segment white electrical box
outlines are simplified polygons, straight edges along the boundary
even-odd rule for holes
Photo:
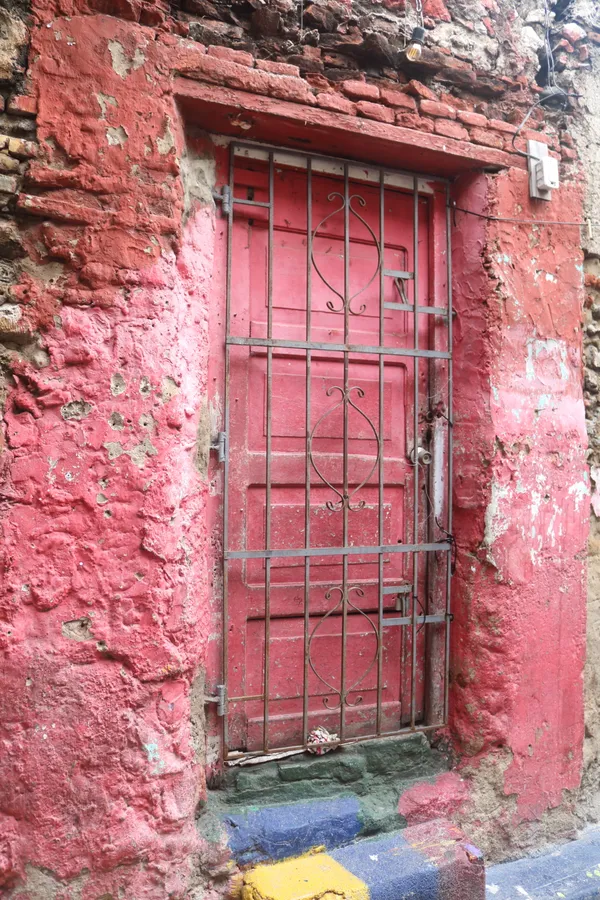
[[[541,142],[530,140],[528,144],[528,157],[530,197],[534,199],[551,200],[552,192],[560,187],[560,179],[558,161],[553,157],[549,156],[547,145]]]
[[[554,158],[549,156],[539,160],[536,164],[536,178],[538,190],[545,191],[550,191],[559,188],[560,183],[559,176],[558,161]]]

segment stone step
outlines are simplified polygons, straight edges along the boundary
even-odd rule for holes
[[[228,845],[233,858],[241,866],[264,861],[280,860],[303,853],[320,844],[330,851],[358,838],[399,830],[407,824],[399,809],[399,798],[416,786],[425,785],[434,790],[436,779],[448,770],[445,758],[431,750],[425,736],[417,734],[404,739],[387,739],[340,750],[323,757],[299,757],[238,772],[231,776],[227,790],[210,792],[207,808],[199,823],[202,836]],[[443,816],[444,812],[434,812],[425,818]]]
[[[486,897],[490,900],[597,900],[600,896],[600,828],[592,827],[582,834],[579,839],[553,848],[545,853],[490,867],[487,872],[487,888]]]
[[[284,803],[339,795],[348,789],[359,795],[369,794],[374,787],[406,779],[433,777],[448,769],[447,759],[439,752],[431,748],[423,732],[408,735],[372,740],[345,746],[333,752],[320,756],[305,754],[252,766],[230,768],[226,770],[223,782],[218,790],[210,793],[228,804],[250,805]]]
[[[485,896],[485,872],[481,853],[468,842],[457,827],[440,819],[377,838],[361,840],[329,852],[316,852],[277,863],[259,865],[243,875],[242,900],[316,900],[325,896],[343,900],[453,900],[482,900]]]

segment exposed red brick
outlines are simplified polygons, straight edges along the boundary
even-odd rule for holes
[[[472,104],[461,98],[447,92],[442,92],[439,97],[439,101],[447,103],[458,110],[469,111],[473,110]]]
[[[386,107],[381,104],[374,103],[369,101],[360,101],[356,104],[356,108],[359,115],[386,123],[393,124],[395,121],[395,114],[393,110]]]
[[[8,113],[31,117],[35,117],[37,113],[37,102],[36,98],[26,95],[14,95],[9,99],[7,107]]]
[[[415,99],[398,89],[381,88],[381,100],[388,105],[395,108],[402,108],[413,111],[416,111],[417,107]]]
[[[221,59],[226,60],[246,66],[250,67],[254,67],[254,58],[251,53],[245,51],[235,50],[227,47],[216,45],[212,45],[208,47],[208,55]]]
[[[490,37],[495,37],[495,30],[492,23],[491,19],[488,17],[483,17],[481,21],[484,25]]]
[[[465,127],[456,122],[444,119],[436,119],[434,125],[436,133],[459,140],[469,140],[469,133]]]
[[[365,82],[353,80],[349,80],[342,83],[342,88],[345,94],[352,99],[357,100],[362,100],[371,101],[378,100],[380,96],[380,92],[379,87]]]
[[[348,99],[335,92],[322,92],[317,95],[317,104],[321,108],[353,115],[356,115],[356,105]]]
[[[424,99],[420,103],[420,108],[421,112],[431,116],[452,119],[456,119],[457,113],[455,109],[447,104]]]
[[[587,61],[590,57],[590,49],[588,45],[583,45],[579,47],[578,55],[581,62]]]
[[[550,145],[552,142],[550,136],[544,133],[535,131],[531,129],[526,129],[522,131],[520,136],[525,140],[532,140],[541,142]]]
[[[457,114],[460,121],[468,125],[478,127],[486,127],[488,123],[487,118],[483,115],[478,113],[461,110]]]
[[[564,159],[574,160],[578,158],[578,155],[575,149],[563,146],[561,149],[561,154]]]
[[[488,129],[476,128],[471,128],[470,133],[471,140],[475,143],[486,146],[493,147],[500,150],[504,148],[504,139],[498,134]]]
[[[271,61],[272,60],[260,60],[256,60],[256,68],[273,74],[284,75],[298,77],[300,76],[300,70],[298,66],[292,65],[287,63]]]
[[[433,19],[443,21],[450,22],[451,18],[445,3],[444,0],[425,0],[424,5],[424,11],[425,15]]]
[[[511,134],[516,133],[518,127],[511,123],[496,119],[491,119],[487,122],[488,127],[500,132]]]
[[[433,133],[434,129],[434,124],[432,120],[424,117],[422,117],[415,113],[399,112],[396,115],[396,125],[402,127],[411,129],[411,128]]]
[[[422,99],[426,99],[434,101],[437,100],[437,95],[431,90],[419,81],[413,79],[409,81],[407,85],[402,89],[408,94]]]
[[[316,103],[314,95],[307,84],[303,79],[289,76],[274,75],[211,56],[192,56],[191,60],[187,55],[180,65],[179,71],[189,77],[197,76],[212,83],[223,85],[245,91],[269,95],[280,99],[312,105]]]
[[[586,37],[585,29],[576,23],[570,22],[565,25],[562,30],[562,33],[567,40],[572,44],[578,43]]]

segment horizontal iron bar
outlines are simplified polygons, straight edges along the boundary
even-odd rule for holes
[[[418,616],[416,618],[417,624],[427,624],[444,623],[448,620],[446,614],[440,614],[436,615]],[[406,616],[404,617],[383,619],[382,622],[383,627],[412,625],[412,616]]]
[[[381,553],[437,552],[450,550],[452,545],[446,542],[413,545],[401,544],[377,546],[359,546],[312,548],[303,548],[272,550],[225,551],[225,559],[259,559],[288,558],[301,558],[321,556],[375,555]]]
[[[260,751],[244,753],[239,753],[239,751],[225,749],[224,757],[225,761],[231,759],[256,758],[265,756],[268,757],[273,754],[290,750],[303,750],[309,747],[313,747],[323,745],[331,746],[342,745],[351,745],[355,743],[361,743],[372,740],[380,740],[381,738],[413,734],[413,733],[434,731],[445,726],[445,722],[441,722],[434,724],[409,726],[393,731],[382,731],[381,734],[369,734],[354,738],[346,739],[344,741],[322,742],[311,744],[298,744],[285,747],[275,748],[270,748],[268,752]]]
[[[300,156],[316,160],[322,160],[326,162],[338,162],[359,169],[372,168],[390,175],[404,175],[413,179],[417,177],[426,182],[433,182],[441,184],[450,184],[452,180],[439,176],[417,173],[413,171],[394,168],[375,166],[352,159],[299,150],[283,148],[278,146],[249,141],[234,141],[232,147],[234,152],[238,148],[265,152],[271,150],[282,156],[286,155],[292,158]]]
[[[450,359],[452,355],[448,352],[399,348],[390,348],[379,346],[340,344],[258,338],[246,338],[234,336],[227,336],[226,345],[233,345],[312,350],[324,350],[334,352],[340,352],[408,357]]]
[[[412,584],[405,584],[405,585],[386,587],[384,587],[383,592],[384,595],[393,595],[401,593],[410,593],[412,590]]]
[[[420,306],[416,309],[418,313],[422,313],[442,316],[447,318],[448,310],[441,307]],[[397,303],[393,302],[384,302],[384,308],[389,310],[404,311],[414,313],[414,306],[410,304]]]
[[[272,208],[270,202],[253,201],[246,199],[233,197],[231,201],[235,204],[238,204],[263,208],[268,209]]]
[[[385,276],[402,279],[403,280],[414,280],[414,273],[406,271],[383,269],[383,275]]]

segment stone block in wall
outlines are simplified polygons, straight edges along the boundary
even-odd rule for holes
[[[10,84],[19,75],[23,72],[22,60],[28,39],[27,29],[23,21],[15,15],[11,14],[8,10],[0,8],[0,83]]]

